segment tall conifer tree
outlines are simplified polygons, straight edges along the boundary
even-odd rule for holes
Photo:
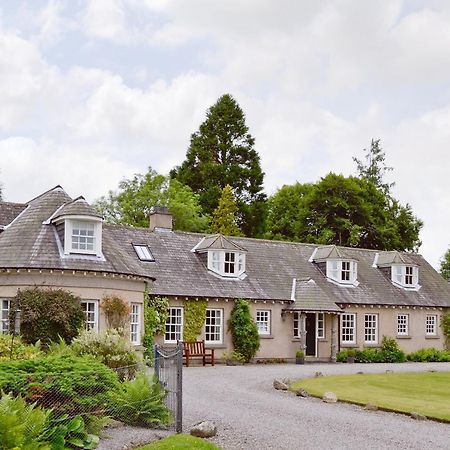
[[[218,233],[229,236],[242,236],[242,233],[237,223],[236,216],[238,209],[234,197],[232,189],[230,185],[226,185],[222,192],[221,199],[220,197],[218,207],[214,210],[211,231],[214,233]]]
[[[208,110],[206,119],[200,126],[199,131],[192,134],[189,148],[187,152],[185,161],[171,172],[171,176],[178,179],[182,183],[187,185],[200,196],[200,204],[204,212],[211,215],[217,207],[222,191],[227,184],[231,186],[235,195],[238,208],[238,218],[239,226],[246,236],[259,236],[263,231],[266,208],[266,196],[263,192],[263,184],[264,174],[261,169],[259,156],[254,148],[255,142],[254,138],[249,134],[243,111],[231,95],[227,94],[220,97],[216,103]]]

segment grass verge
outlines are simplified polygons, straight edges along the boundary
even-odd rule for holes
[[[203,439],[186,434],[176,434],[163,439],[159,440],[138,448],[134,450],[167,450],[184,449],[215,450],[220,449],[215,445]]]
[[[291,389],[295,391],[301,387],[307,390],[312,396],[321,397],[325,392],[330,391],[334,392],[339,400],[363,405],[370,403],[383,409],[405,413],[417,412],[428,417],[442,421],[450,422],[450,372],[423,372],[419,373],[362,374],[358,375],[334,376],[303,379],[292,384]]]

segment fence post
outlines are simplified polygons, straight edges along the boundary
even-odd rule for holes
[[[153,348],[154,355],[154,372],[159,381],[160,379],[160,364],[159,357],[158,344],[155,344]]]
[[[182,384],[183,357],[183,345],[180,341],[177,346],[177,404],[176,427],[176,432],[181,434],[182,430],[182,395],[183,391]]]

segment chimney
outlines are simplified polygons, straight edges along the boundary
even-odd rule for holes
[[[161,206],[155,206],[152,210],[150,214],[150,231],[164,231],[168,232],[172,231],[172,216],[169,212],[167,207]]]

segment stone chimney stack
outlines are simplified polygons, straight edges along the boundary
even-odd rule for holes
[[[152,210],[150,214],[150,231],[164,231],[168,232],[172,231],[172,216],[169,212],[167,207],[161,206],[155,206]]]

